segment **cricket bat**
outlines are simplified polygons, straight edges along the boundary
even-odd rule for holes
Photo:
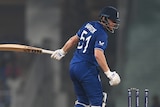
[[[32,53],[41,54],[51,54],[55,51],[48,50],[41,48],[30,46],[18,44],[0,44],[0,51],[5,51],[20,52]]]

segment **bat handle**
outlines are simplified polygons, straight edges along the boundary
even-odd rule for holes
[[[48,50],[44,50],[43,48],[42,53],[51,54],[53,54],[54,51]]]

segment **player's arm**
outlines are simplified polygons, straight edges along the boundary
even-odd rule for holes
[[[65,44],[62,48],[62,50],[66,53],[70,50],[76,45],[77,45],[78,41],[79,43],[79,38],[76,34],[75,36],[72,36]]]
[[[105,56],[103,50],[96,48],[95,47],[94,54],[96,59],[99,65],[104,72],[105,74],[110,80],[110,82],[109,80],[110,85],[114,86],[112,85],[118,85],[120,82],[120,78],[118,74],[114,71],[115,72],[111,72],[107,63],[106,57]]]
[[[51,58],[53,58],[59,60],[66,55],[66,53],[70,51],[76,44],[77,46],[77,44],[79,41],[79,37],[76,35],[73,36],[66,42],[64,46],[60,49],[55,50],[51,56]]]
[[[103,50],[96,48],[95,47],[94,54],[96,59],[99,65],[104,72],[106,72],[110,71],[109,67],[107,63],[106,58],[104,54]]]

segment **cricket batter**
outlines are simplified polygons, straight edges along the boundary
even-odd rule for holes
[[[76,34],[69,39],[61,49],[59,49],[55,50],[51,57],[57,60],[59,60],[64,57],[67,53],[71,49],[75,46],[77,46],[73,57],[70,63],[70,76],[74,85],[75,92],[77,97],[77,101],[75,103],[75,107],[102,107],[103,97],[103,92],[100,79],[99,76],[99,72],[100,72],[98,68],[99,67],[103,70],[105,75],[110,79],[109,84],[112,86],[117,85],[121,82],[120,77],[116,71],[111,72],[109,67],[107,63],[106,56],[105,58],[104,52],[107,46],[107,42],[108,36],[107,32],[110,31],[108,32],[114,33],[114,30],[118,28],[120,20],[119,17],[119,13],[116,8],[115,8],[111,6],[107,6],[102,9],[99,15],[99,20],[97,21],[93,21],[85,23],[79,30]]]

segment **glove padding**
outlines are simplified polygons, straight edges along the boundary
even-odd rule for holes
[[[119,75],[117,75],[119,74],[114,71],[112,72],[110,71],[108,71],[105,73],[108,78],[110,79],[109,83],[111,86],[118,85],[119,84],[121,80]]]
[[[55,50],[51,56],[51,58],[53,58],[57,60],[61,60],[66,54],[63,50],[64,49],[59,49]]]

